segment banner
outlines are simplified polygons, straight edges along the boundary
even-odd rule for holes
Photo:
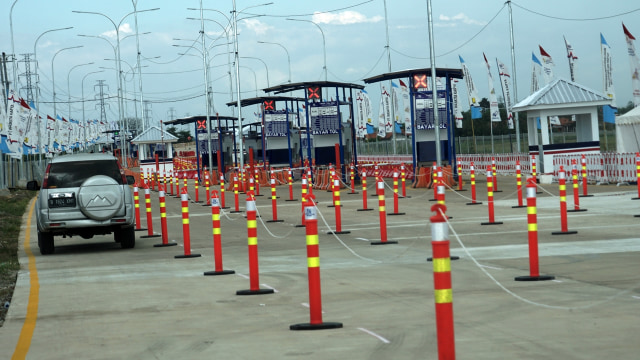
[[[478,100],[478,93],[470,74],[469,70],[461,56],[458,57],[460,61],[467,89],[469,101],[469,105],[477,107],[479,106]]]
[[[409,89],[405,83],[401,80],[399,80],[401,91],[403,102],[403,117],[405,128],[405,135],[409,135],[412,133],[411,122],[410,99]]]
[[[579,58],[574,54],[572,46],[569,43],[563,35],[567,51],[567,56],[569,64],[570,73],[571,81],[576,81],[575,78],[575,61]]]
[[[638,58],[633,41],[635,38],[629,31],[623,23],[623,29],[625,36],[628,48],[628,52],[629,56],[632,79],[633,99],[634,105],[635,107],[640,106],[640,61]]]
[[[603,78],[603,92],[608,98],[612,100],[611,108],[617,108],[614,87],[612,77],[613,70],[612,67],[612,62],[611,49],[602,34],[600,34],[601,40],[601,54],[602,58]]]
[[[500,80],[506,109],[508,126],[509,129],[513,129],[514,127],[512,111],[511,91],[511,81],[510,74],[505,64],[500,61],[496,57],[496,61],[499,73]]]
[[[493,80],[490,68],[490,65],[487,59],[485,54],[483,53],[484,58],[487,69],[488,75],[488,82],[490,94],[489,98],[490,104],[490,122],[499,122],[501,121],[498,104],[497,98],[494,87]]]
[[[463,121],[462,110],[458,95],[458,91],[457,87],[458,79],[451,79],[452,103],[452,108],[454,113],[455,119],[456,128],[463,128]]]
[[[537,58],[533,52],[532,53],[532,73],[531,84],[530,93],[532,94],[538,90],[539,90],[540,86],[539,82],[541,74],[542,64],[538,58]]]
[[[550,55],[539,45],[539,49],[541,54],[542,59],[542,63],[543,73],[545,81],[545,85],[549,84],[553,79],[554,77],[552,68],[554,65],[553,61]]]
[[[391,80],[392,90],[392,94],[393,116],[394,120],[393,125],[393,131],[398,134],[402,133],[401,128],[402,130],[402,122],[400,112],[400,97],[399,95],[400,89],[398,84],[392,81]]]
[[[379,111],[378,122],[378,137],[385,138],[393,131],[393,128],[391,112],[391,95],[387,89],[386,89],[385,85],[381,84],[381,95]]]

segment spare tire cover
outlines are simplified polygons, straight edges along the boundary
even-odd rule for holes
[[[123,202],[122,186],[113,179],[107,176],[101,175],[97,175],[86,180],[80,187],[78,194],[78,200],[80,209],[84,215],[92,219],[99,220],[105,220],[114,216],[122,206]]]

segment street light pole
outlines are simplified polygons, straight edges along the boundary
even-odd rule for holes
[[[12,4],[10,10],[9,16],[10,28],[11,44],[13,60],[12,64],[13,76],[13,84],[14,90],[18,90],[15,88],[17,84],[17,58],[15,53],[14,42],[13,29],[12,14],[14,7],[18,1],[19,0],[15,0]]]
[[[87,122],[85,117],[85,113],[84,88],[84,81],[86,77],[92,74],[104,72],[104,70],[97,70],[99,71],[95,71],[87,73],[82,79],[81,83],[82,109],[82,116],[84,127],[84,143],[86,144],[88,140],[87,135]]]
[[[285,52],[287,56],[288,64],[288,83],[291,83],[291,64],[289,52],[287,50],[283,45],[279,43],[262,41],[256,41],[259,43],[266,44],[270,44],[277,45],[284,49]]]
[[[435,52],[435,48],[433,32],[432,7],[431,0],[427,0],[428,21],[429,35],[430,60],[431,64],[431,73],[433,108],[435,141],[436,145],[436,165],[441,167],[441,157],[440,134],[440,126],[438,110],[437,84],[436,75]]]
[[[320,31],[322,36],[323,44],[323,48],[324,68],[325,82],[326,82],[328,78],[327,75],[327,71],[326,48],[326,44],[325,35],[321,27],[316,23],[310,20],[300,19],[287,18],[286,20],[297,21],[308,22],[314,24]],[[324,96],[327,97],[327,95]]]
[[[79,48],[83,47],[81,44],[80,46],[76,46],[64,48],[57,51],[54,55],[51,61],[52,84],[53,97],[54,115],[53,113],[54,119],[57,115],[56,100],[55,79],[54,66],[54,61],[56,57],[60,52],[71,49]]]
[[[264,67],[265,66],[267,82],[267,88],[271,87],[270,86],[269,81],[269,72],[267,64],[262,59],[255,57],[241,57],[241,58],[258,60],[263,63]],[[257,89],[257,82],[256,84],[256,91]]]
[[[90,62],[90,63],[79,64],[72,67],[71,68],[68,73],[67,81],[68,93],[68,115],[70,121],[71,119],[71,103],[70,84],[70,75],[72,71],[76,68],[83,66],[90,65],[94,64],[94,62]]]

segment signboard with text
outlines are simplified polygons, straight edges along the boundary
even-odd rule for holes
[[[434,115],[433,92],[431,91],[414,92],[415,110],[415,121],[416,129],[419,130],[434,129]],[[440,125],[440,129],[447,129],[446,90],[437,90],[437,102],[438,116]]]
[[[287,137],[287,113],[284,109],[279,111],[264,111],[265,135],[267,137]]]
[[[337,102],[325,102],[323,103],[310,103],[309,105],[311,128],[311,133],[314,135],[319,135],[338,134],[340,130],[340,120],[338,116],[338,111]]]

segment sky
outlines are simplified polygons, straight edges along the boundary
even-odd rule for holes
[[[386,53],[386,23],[388,29],[392,71],[430,67],[427,0],[386,0],[387,19],[383,0],[335,0],[313,1],[275,0],[270,5],[254,0],[237,0],[241,98],[264,96],[263,88],[288,82],[290,69],[292,82],[324,80],[323,65],[326,51],[327,80],[363,84],[362,79],[388,72],[389,64]],[[71,118],[81,119],[84,105],[85,119],[100,118],[96,100],[98,80],[104,80],[104,91],[110,96],[105,110],[109,121],[118,117],[117,84],[114,49],[118,24],[126,100],[124,109],[127,117],[141,116],[139,85],[136,66],[136,46],[134,8],[132,1],[30,0],[2,0],[4,19],[0,23],[0,51],[12,54],[9,16],[12,21],[15,52],[22,61],[21,54],[37,52],[41,113],[53,114],[53,80],[55,76],[57,113],[68,118],[70,97]],[[603,1],[599,0],[527,1],[512,1],[515,63],[518,101],[529,95],[533,52],[540,59],[539,44],[553,57],[555,77],[570,78],[563,35],[570,43],[577,57],[576,82],[599,92],[603,90],[600,44],[600,32],[612,48],[614,85],[618,105],[626,105],[632,98],[630,67],[622,22],[635,37],[640,37],[640,4],[631,0]],[[142,74],[142,98],[147,102],[152,125],[175,118],[205,114],[205,91],[200,33],[200,1],[132,0],[137,2]],[[481,98],[490,96],[483,52],[490,60],[496,92],[501,93],[495,58],[505,63],[512,73],[508,7],[503,0],[467,0],[445,1],[432,0],[433,33],[437,67],[460,68],[459,55],[465,60]],[[215,111],[222,115],[231,115],[233,110],[225,105],[231,99],[228,75],[227,37],[223,28],[227,28],[233,7],[232,0],[203,0],[205,30]],[[378,84],[366,86],[373,103],[380,92]],[[25,97],[26,76],[19,76],[20,96]],[[18,62],[18,74],[25,73],[25,62]],[[464,111],[468,109],[467,96],[461,96]],[[104,15],[76,13],[72,11],[98,12]],[[461,82],[459,92],[466,95],[466,87]],[[67,30],[43,32],[72,26]]]

